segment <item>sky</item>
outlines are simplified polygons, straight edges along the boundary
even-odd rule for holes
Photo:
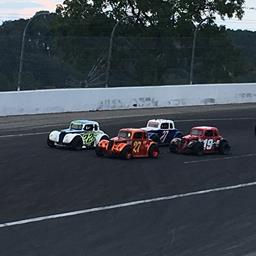
[[[22,18],[29,18],[33,16],[37,11],[43,10],[47,10],[51,12],[54,12],[57,4],[61,4],[64,0],[5,0],[0,0],[0,26],[4,20],[14,20]],[[256,0],[245,0],[245,14],[242,20],[240,21],[237,19],[226,19],[224,22],[219,19],[216,21],[220,25],[224,25],[228,28],[236,30],[238,29],[256,31]],[[253,7],[255,9],[249,9]]]

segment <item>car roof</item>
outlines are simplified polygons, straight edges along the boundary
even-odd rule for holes
[[[163,123],[166,122],[172,122],[172,123],[175,121],[168,119],[150,119],[149,121],[148,119],[148,123],[150,121]]]
[[[215,127],[207,126],[196,126],[198,127],[194,127],[191,129],[205,130],[219,130]]]
[[[74,120],[70,122],[72,123],[75,123],[84,125],[89,124],[97,124],[98,126],[98,122],[90,120],[82,119],[78,120]]]

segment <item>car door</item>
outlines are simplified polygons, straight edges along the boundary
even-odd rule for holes
[[[147,153],[147,151],[145,143],[146,142],[145,137],[145,133],[141,132],[135,132],[133,138],[132,146],[133,156],[145,156]]]
[[[169,143],[169,134],[170,124],[167,122],[163,123],[162,123],[160,127],[160,131],[161,131],[159,139],[160,144],[164,144]]]
[[[204,142],[204,151],[209,153],[213,151],[214,151],[214,142],[215,144],[213,130],[209,129],[207,130],[205,130],[204,135],[203,144]]]

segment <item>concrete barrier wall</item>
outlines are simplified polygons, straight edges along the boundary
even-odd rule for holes
[[[10,92],[0,92],[0,116],[47,113],[70,112],[80,111],[99,110],[126,109],[133,108],[144,108],[161,107],[184,106],[201,105],[218,104],[241,103],[247,103],[256,102],[256,83],[248,84],[228,84],[190,85],[168,86],[129,87],[111,88],[81,89],[67,89],[45,90]]]

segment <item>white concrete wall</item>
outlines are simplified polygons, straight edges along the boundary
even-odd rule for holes
[[[31,114],[47,113],[70,112],[78,111],[101,110],[122,109],[135,108],[144,108],[161,107],[182,106],[203,105],[216,104],[245,103],[256,102],[256,83],[248,84],[234,84],[202,85],[157,86],[139,87],[108,88],[86,89],[67,89],[45,90],[30,91],[8,92],[0,92],[0,116]]]

